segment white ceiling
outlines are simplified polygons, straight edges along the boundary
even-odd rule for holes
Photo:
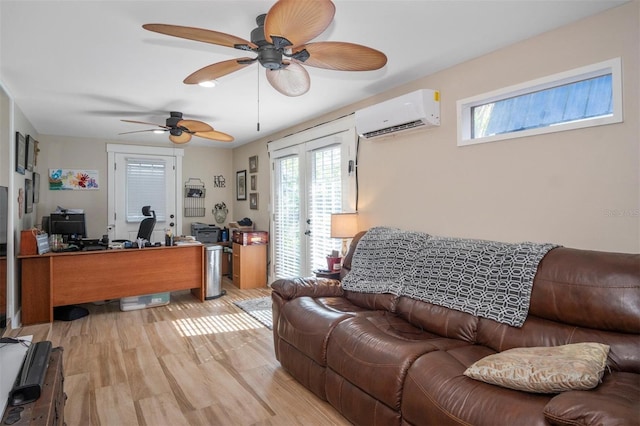
[[[205,121],[218,130],[232,135],[237,139],[231,145],[195,138],[189,144],[225,147],[238,146],[440,70],[579,19],[622,4],[626,0],[500,0],[496,1],[470,0],[422,1],[336,0],[335,21],[316,40],[346,41],[366,45],[384,52],[388,58],[388,64],[380,70],[365,72],[343,72],[307,67],[311,78],[311,90],[301,97],[291,98],[276,92],[267,82],[258,63],[220,79],[220,85],[212,89],[185,85],[183,79],[197,69],[216,62],[249,55],[239,50],[171,37],[142,30],[141,24],[162,23],[211,29],[249,39],[257,15],[268,11],[274,0],[252,1],[206,1],[164,0],[146,1],[0,0],[0,81],[39,134],[69,136],[172,145],[165,134],[141,133],[119,136],[118,133],[150,128],[119,121],[129,119],[162,124],[170,111],[183,111],[184,117]],[[260,127],[257,132],[258,110]]]

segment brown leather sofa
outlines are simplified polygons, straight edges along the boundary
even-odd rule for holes
[[[540,263],[534,280],[528,316],[523,326],[518,328],[429,303],[389,294],[370,294],[345,291],[338,280],[319,278],[280,279],[272,284],[275,353],[283,368],[318,397],[327,401],[352,423],[362,425],[640,425],[640,255],[598,252],[559,247],[549,251]],[[485,383],[462,375],[466,368],[481,358],[516,347],[557,346],[577,342],[598,342],[610,345],[607,367],[601,382],[595,389],[584,391],[572,390],[556,394],[530,393]],[[353,254],[362,232],[353,240],[341,276],[349,272]]]

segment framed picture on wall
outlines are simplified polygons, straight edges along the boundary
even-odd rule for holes
[[[40,174],[34,171],[33,176],[33,203],[35,204],[39,203],[40,182]]]
[[[236,184],[237,200],[247,200],[246,183],[246,177],[247,173],[245,169],[237,172],[236,179]]]
[[[252,175],[250,181],[250,189],[253,191],[257,190],[257,175]]]
[[[254,173],[258,172],[258,157],[257,155],[255,156],[251,156],[249,159],[249,169],[250,173]]]
[[[26,155],[25,166],[26,170],[30,171],[34,171],[35,157],[35,140],[30,135],[26,135]]]
[[[25,196],[24,194],[25,200],[25,213],[29,213],[33,212],[33,190],[32,181],[29,179],[25,179]]]
[[[250,209],[257,210],[258,208],[258,193],[251,193],[250,196]]]
[[[18,132],[16,132],[16,169],[15,167],[16,172],[25,175],[26,148],[26,141],[24,136]]]

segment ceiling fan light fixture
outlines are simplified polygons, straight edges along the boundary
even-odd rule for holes
[[[202,87],[208,88],[212,88],[217,86],[219,84],[217,80],[213,79],[214,80],[208,80],[199,82],[198,85]]]
[[[153,132],[155,134],[161,134],[165,133],[165,130],[163,129],[154,129]]]

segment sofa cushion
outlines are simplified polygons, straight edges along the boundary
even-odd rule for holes
[[[326,349],[329,336],[338,323],[352,316],[351,314],[328,309],[315,299],[308,297],[298,297],[285,304],[281,309],[277,327],[278,336],[321,366],[326,366]]]
[[[478,317],[459,311],[422,301],[405,297],[399,297],[395,313],[410,323],[427,331],[445,337],[457,339],[472,343],[475,342],[478,323]]]
[[[554,393],[570,390],[585,390],[595,388],[600,382],[605,368],[610,346],[597,343],[579,343],[552,347],[541,347],[517,348],[494,354],[481,359],[469,367],[464,373],[468,377],[489,383],[513,389],[537,393]]]
[[[509,425],[548,426],[542,411],[551,398],[551,395],[527,393],[479,382],[463,375],[464,370],[477,360],[495,352],[490,349],[479,345],[467,345],[456,348],[431,352],[419,357],[408,371],[404,386],[401,411],[406,424],[417,425],[469,425],[504,426]]]
[[[541,261],[534,282],[529,313],[536,316],[558,322],[594,329],[631,333],[640,333],[640,254],[611,253],[565,248],[557,248],[550,251]]]
[[[421,330],[395,315],[382,311],[380,315],[358,316],[343,321],[336,326],[329,339],[327,351],[327,366],[350,383],[395,410],[399,410],[404,379],[408,369],[414,361],[424,353],[469,344],[459,340],[445,338]]]
[[[640,376],[631,373],[614,372],[605,376],[602,384],[595,389],[588,391],[572,391],[564,392],[551,399],[544,409],[544,415],[551,424],[558,425],[640,425],[640,407],[638,403],[640,399]]]

